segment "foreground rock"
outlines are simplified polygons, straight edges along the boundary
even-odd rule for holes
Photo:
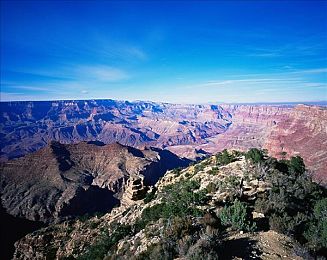
[[[141,178],[133,177],[128,182],[128,187],[122,197],[129,203],[122,203],[120,207],[114,209],[109,213],[101,217],[97,216],[81,221],[69,221],[42,229],[26,236],[15,244],[16,251],[13,259],[153,259],[238,259],[311,259],[309,253],[305,250],[292,238],[275,231],[269,230],[269,226],[275,229],[274,223],[261,225],[267,221],[270,213],[266,213],[262,204],[255,203],[272,195],[272,202],[264,202],[263,206],[272,203],[276,208],[285,206],[282,197],[274,186],[276,181],[282,183],[288,178],[288,174],[280,173],[275,166],[277,162],[270,158],[265,159],[257,164],[245,159],[241,153],[236,153],[230,157],[230,162],[223,165],[218,157],[211,157],[201,162],[183,169],[175,169],[166,173],[164,177],[153,187],[149,190],[144,198],[144,186]],[[244,205],[248,205],[247,211],[251,211],[252,217],[239,209],[233,219],[244,218],[237,222],[243,226],[235,227],[223,221],[223,212],[226,207],[239,202],[235,198],[240,199]],[[304,175],[298,178],[301,184],[307,179],[306,190],[311,180]],[[312,183],[312,190],[320,190],[316,183]],[[305,207],[309,209],[312,205],[306,202]],[[300,195],[303,189],[296,185]],[[287,224],[291,224],[293,220],[289,219]],[[298,200],[299,206],[304,201]],[[310,215],[307,219],[302,221],[310,221]],[[295,192],[290,191],[290,197]],[[285,207],[295,205],[291,203]]]
[[[0,168],[1,200],[3,206],[8,213],[14,216],[25,218],[29,220],[40,221],[47,223],[56,222],[82,215],[97,212],[107,212],[114,206],[118,204],[130,176],[134,178],[142,178],[146,184],[153,185],[164,173],[168,169],[187,164],[187,161],[180,159],[172,153],[155,148],[141,150],[121,145],[117,143],[106,145],[99,143],[84,143],[65,145],[53,141],[51,145],[24,157],[1,164]]]

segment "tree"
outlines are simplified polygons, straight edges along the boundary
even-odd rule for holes
[[[289,171],[290,173],[294,173],[300,175],[304,174],[305,172],[305,165],[303,160],[300,156],[291,157],[291,158],[289,162]]]
[[[266,157],[265,151],[260,150],[256,148],[252,148],[245,154],[245,158],[248,160],[250,160],[254,163],[259,163],[264,161],[265,159],[265,155]]]

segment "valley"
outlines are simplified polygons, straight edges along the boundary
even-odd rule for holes
[[[5,161],[12,158],[20,157],[31,152],[36,151],[53,141],[69,144],[84,141],[100,141],[106,144],[115,142],[137,148],[154,147],[168,150],[178,155],[192,160],[227,149],[235,149],[246,150],[252,147],[267,149],[270,155],[279,158],[288,158],[293,155],[301,154],[316,180],[326,182],[327,140],[327,111],[325,107],[302,105],[216,105],[186,105],[138,101],[134,102],[107,100],[82,100],[78,101],[11,102],[0,102],[0,141],[1,145],[0,160]]]

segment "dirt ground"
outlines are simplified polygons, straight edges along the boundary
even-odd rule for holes
[[[304,258],[294,255],[294,241],[288,237],[270,230],[265,232],[257,232],[252,234],[248,233],[243,233],[245,234],[238,233],[229,237],[224,244],[224,246],[226,249],[223,256],[223,259],[231,259],[236,260],[245,259],[243,260],[252,259],[256,259],[273,260],[278,259],[299,260]]]

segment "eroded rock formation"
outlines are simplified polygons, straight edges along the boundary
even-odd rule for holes
[[[4,161],[10,158],[18,157],[45,146],[54,140],[66,143],[73,143],[81,141],[93,141],[98,140],[104,143],[118,142],[122,144],[140,148],[151,146],[168,149],[180,156],[194,159],[202,157],[208,153],[215,153],[226,148],[231,148],[243,150],[253,147],[268,149],[270,154],[280,158],[282,152],[287,152],[287,157],[300,154],[304,159],[306,164],[318,180],[327,181],[327,153],[325,148],[327,144],[327,129],[326,108],[322,107],[300,105],[296,106],[268,105],[184,105],[148,102],[128,102],[109,100],[90,100],[86,101],[16,102],[0,102],[0,141],[1,145],[0,160]]]
[[[36,152],[17,159],[2,163],[0,167],[1,197],[3,207],[11,215],[48,223],[59,221],[88,213],[92,213],[100,211],[107,212],[120,201],[126,181],[132,183],[142,178],[142,186],[144,177],[139,177],[142,173],[148,179],[154,181],[163,175],[167,169],[187,164],[187,161],[181,159],[166,150],[164,154],[160,149],[153,149],[140,150],[115,143],[107,145],[84,143],[65,145],[53,141],[50,145]],[[164,168],[161,164],[161,160],[172,160]],[[138,195],[133,193],[131,199]],[[133,181],[128,179],[133,175]]]

